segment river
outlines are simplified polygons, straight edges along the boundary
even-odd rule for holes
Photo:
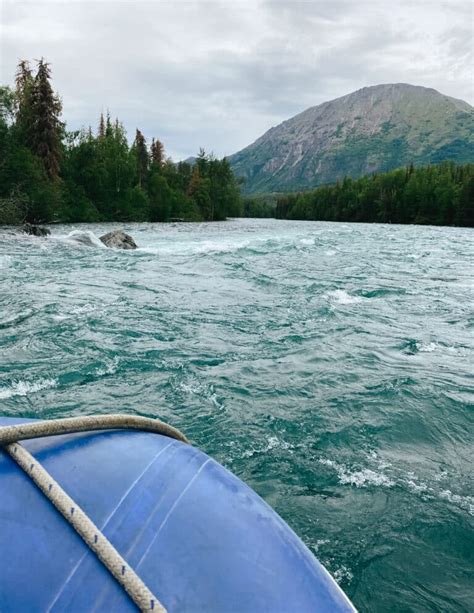
[[[120,224],[52,226],[52,236],[44,239],[0,233],[0,412],[4,415],[44,418],[103,412],[133,412],[162,418],[182,430],[193,442],[252,486],[291,526],[329,570],[361,611],[472,611],[474,592],[472,581],[474,500],[472,464],[472,435],[474,340],[473,286],[474,234],[471,229],[262,220],[234,220],[212,224],[125,224],[139,246],[137,251],[113,251],[100,246],[97,237]],[[77,238],[88,239],[90,246],[79,245]]]

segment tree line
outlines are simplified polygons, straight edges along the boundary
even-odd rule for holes
[[[279,197],[276,204],[276,217],[282,219],[413,224],[474,226],[474,164],[459,165],[453,162],[444,162],[437,165],[415,168],[411,164],[407,167],[389,172],[370,175],[357,179],[346,178],[334,185],[320,187],[311,191],[284,195]]]
[[[109,113],[100,116],[97,129],[88,128],[69,132],[61,119],[62,102],[51,86],[51,68],[42,58],[37,64],[35,75],[27,60],[18,64],[14,88],[0,86],[0,223],[18,223],[122,221],[165,221],[176,219],[195,221],[223,220],[228,216],[240,216],[242,209],[239,185],[226,159],[219,160],[201,150],[193,165],[183,162],[176,164],[166,156],[160,139],[153,139],[149,146],[141,131],[137,128],[133,144],[129,145],[124,127],[118,119],[112,120]]]
[[[139,128],[131,145],[121,122],[101,113],[97,127],[68,132],[61,119],[62,102],[51,86],[51,71],[48,63],[42,59],[37,62],[35,75],[28,61],[21,61],[17,69],[14,88],[0,86],[0,223],[14,223],[123,221],[216,220],[239,216],[356,222],[407,223],[474,226],[474,165],[448,162],[415,169],[412,164],[406,168],[356,179],[346,178],[334,185],[320,187],[311,191],[282,195],[257,196],[242,200],[238,182],[226,158],[219,160],[201,150],[193,163],[180,162],[176,164],[166,156],[160,139],[153,139],[149,145]]]

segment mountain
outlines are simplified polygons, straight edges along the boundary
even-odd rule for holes
[[[417,165],[448,160],[474,162],[473,107],[463,101],[444,95],[433,89],[399,83],[372,86],[308,109],[268,131],[251,145],[228,158],[236,175],[246,179],[242,190],[247,193],[291,191],[307,189],[318,185],[332,183],[345,176],[358,177],[364,174],[390,170],[412,162]]]

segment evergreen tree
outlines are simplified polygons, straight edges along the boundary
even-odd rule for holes
[[[163,145],[159,139],[153,138],[151,146],[151,163],[160,169],[163,165],[164,161],[164,149]]]
[[[105,122],[103,113],[100,114],[100,115],[98,131],[98,138],[100,139],[104,139],[105,137]]]
[[[21,60],[18,65],[15,77],[16,91],[16,126],[22,137],[25,142],[27,141],[32,128],[32,93],[34,84],[34,80],[29,62],[25,60]]]
[[[108,110],[107,108],[106,120],[105,131],[105,136],[110,138],[112,135],[113,131],[109,108]]]
[[[60,118],[62,107],[60,100],[54,93],[50,84],[51,72],[48,65],[42,58],[38,63],[38,71],[31,92],[31,110],[32,120],[29,135],[29,140],[32,151],[42,160],[45,171],[49,179],[54,180],[58,179],[61,156],[61,142],[63,127]]]
[[[138,177],[138,186],[141,188],[146,183],[146,179],[148,171],[149,158],[145,139],[143,135],[139,129],[136,129],[136,135],[134,143],[134,148],[136,157]]]

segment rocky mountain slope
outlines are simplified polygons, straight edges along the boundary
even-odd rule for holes
[[[367,173],[385,171],[411,163],[418,164],[435,163],[447,159],[462,162],[474,161],[473,108],[466,102],[446,96],[433,89],[405,84],[385,84],[365,88],[337,99],[312,107],[268,131],[254,143],[228,158],[235,173],[245,179],[243,191],[249,193],[299,190],[333,182],[345,176],[357,177]]]

